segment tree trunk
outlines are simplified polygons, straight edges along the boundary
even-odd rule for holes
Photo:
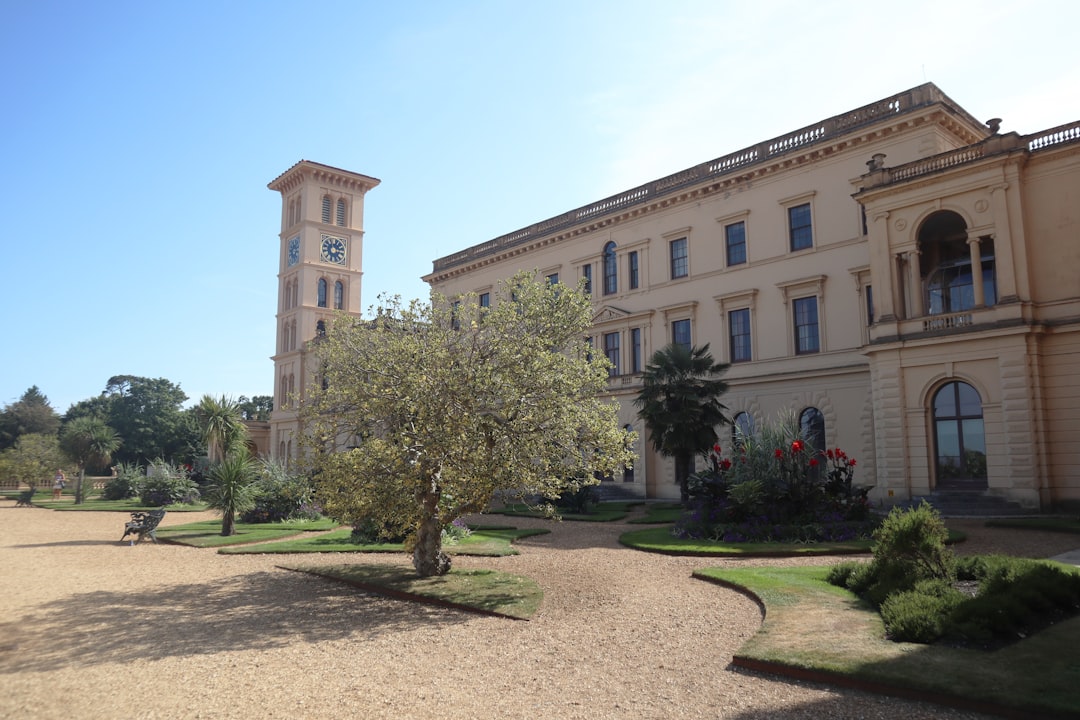
[[[79,472],[75,492],[75,504],[82,504],[84,497],[85,467],[79,467]]]
[[[688,483],[688,478],[690,474],[693,458],[692,454],[680,454],[675,457],[675,468],[676,482],[678,483],[680,491],[680,500],[682,505],[685,506],[689,504]]]
[[[221,536],[231,536],[235,534],[235,522],[234,513],[230,512],[223,513],[223,515]]]
[[[441,548],[442,536],[442,527],[438,517],[438,504],[439,496],[437,492],[432,491],[423,494],[421,499],[423,510],[413,551],[413,562],[416,572],[422,577],[444,575],[450,571],[451,559]]]

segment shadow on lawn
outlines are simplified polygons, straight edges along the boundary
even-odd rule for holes
[[[470,615],[373,596],[339,582],[297,572],[259,572],[213,584],[191,584],[127,592],[101,591],[77,594],[38,606],[35,612],[0,623],[0,674],[49,671],[61,666],[76,667],[108,663],[130,663],[163,658],[205,655],[240,649],[271,649],[299,642],[316,642],[348,638],[359,640],[421,628],[427,629],[469,621]]]

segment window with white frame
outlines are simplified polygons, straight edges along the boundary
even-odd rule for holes
[[[813,248],[813,236],[811,206],[809,202],[787,207],[790,251],[796,251]]]
[[[640,284],[639,261],[639,255],[637,250],[629,252],[627,256],[628,268],[628,285],[629,289],[638,289]]]
[[[795,354],[808,354],[820,352],[820,341],[817,296],[798,298],[793,299],[792,304],[794,327],[794,340]]]
[[[670,263],[670,279],[676,279],[689,276],[688,241],[686,237],[682,237],[670,241],[669,245]]]
[[[726,266],[732,266],[747,263],[746,230],[745,220],[724,225],[725,249]]]
[[[752,357],[751,330],[750,325],[750,308],[741,308],[729,311],[728,316],[730,360],[733,363],[750,361]]]
[[[616,246],[615,242],[609,242],[604,245],[602,260],[603,282],[603,295],[611,295],[616,293],[618,288],[618,276]]]
[[[689,350],[692,346],[692,331],[690,319],[681,319],[672,321],[671,326],[672,333],[671,338],[672,343],[683,347]]]
[[[631,373],[636,374],[642,372],[643,366],[642,329],[638,327],[630,329],[630,340],[631,346],[630,351]]]

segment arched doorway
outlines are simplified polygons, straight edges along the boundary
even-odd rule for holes
[[[916,314],[939,315],[966,311],[977,307],[994,305],[996,301],[994,243],[991,237],[969,238],[966,222],[957,212],[943,210],[930,215],[918,230],[919,270],[922,286],[915,310]],[[974,267],[982,270],[973,272]]]
[[[976,389],[966,382],[954,381],[943,385],[933,396],[933,418],[936,478],[938,487],[986,487],[987,481],[986,447],[981,399]]]

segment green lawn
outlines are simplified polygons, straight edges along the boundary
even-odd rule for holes
[[[563,520],[572,521],[602,522],[610,522],[625,519],[633,507],[641,503],[635,502],[601,502],[590,513],[559,513],[559,517]],[[544,518],[549,517],[543,510],[536,507],[522,503],[508,505],[501,508],[489,510],[490,514],[501,514],[510,516]]]
[[[644,508],[646,513],[644,517],[631,519],[628,522],[632,524],[671,524],[678,520],[682,514],[684,510],[683,506],[678,503],[651,503],[645,503]]]
[[[762,602],[766,614],[761,630],[736,653],[734,665],[840,684],[851,684],[887,694],[898,689],[917,692],[926,699],[949,704],[957,701],[983,703],[980,709],[989,712],[1002,707],[1023,711],[1034,717],[1077,717],[1080,712],[1080,663],[1074,650],[1080,643],[1080,616],[1060,622],[1023,641],[992,652],[888,641],[879,614],[849,591],[825,583],[826,567],[802,567],[794,568],[712,568],[696,571],[695,576],[742,590]]]
[[[736,557],[780,557],[820,555],[870,554],[873,542],[870,538],[846,541],[809,543],[739,543],[675,538],[670,532],[671,525],[631,531],[622,534],[619,539],[621,544],[635,549],[666,554],[691,556]],[[966,534],[950,529],[948,543],[964,541]]]
[[[302,537],[251,546],[221,548],[219,552],[225,554],[275,553],[281,554],[300,553],[349,552],[370,552],[401,553],[406,552],[402,543],[357,544],[350,541],[351,528],[342,529],[312,537]],[[550,532],[543,529],[520,529],[498,526],[482,526],[474,529],[468,536],[453,544],[444,544],[444,550],[450,554],[485,556],[495,557],[519,554],[510,545],[516,539]]]
[[[211,520],[157,528],[157,538],[171,543],[200,547],[218,547],[254,543],[285,538],[308,532],[332,530],[340,524],[327,518],[315,521],[298,521],[279,523],[236,523],[236,535],[221,536],[222,520]]]
[[[53,501],[51,490],[38,490],[33,497],[32,501],[35,506],[47,509],[63,511],[73,511],[142,512],[160,509],[156,506],[149,506],[141,504],[137,498],[113,501],[105,500],[98,495],[88,496],[82,504],[74,504],[74,497],[66,492],[59,501]],[[192,505],[171,505],[165,508],[170,512],[193,512],[204,511],[208,509],[205,503],[200,502]],[[12,497],[18,495],[6,492],[2,494]]]
[[[288,569],[339,580],[372,592],[398,598],[441,605],[517,619],[528,620],[539,608],[544,594],[537,583],[529,578],[504,572],[488,570],[452,570],[447,575],[424,578],[419,577],[411,567],[361,564],[293,567],[281,566]]]

